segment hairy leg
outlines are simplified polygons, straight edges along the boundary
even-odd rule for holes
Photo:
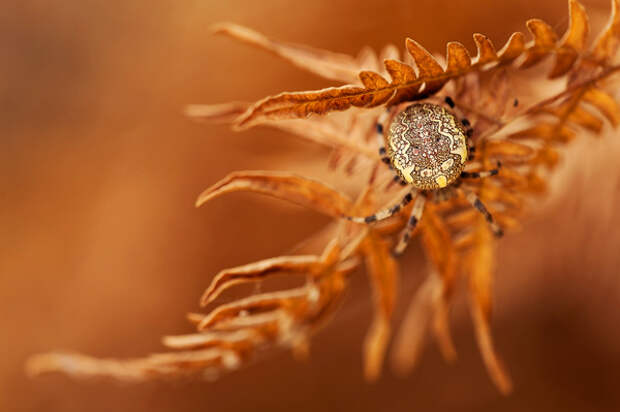
[[[393,252],[394,255],[397,256],[401,255],[405,250],[410,240],[412,233],[421,219],[423,212],[426,199],[425,195],[418,195],[415,200],[409,219],[406,226],[401,233],[399,240]]]
[[[473,192],[463,188],[459,188],[459,190],[462,190],[466,198],[472,206],[482,214],[485,218],[489,225],[491,230],[496,237],[500,237],[503,236],[503,231],[496,222],[492,215],[476,194]]]
[[[394,205],[379,211],[374,214],[368,216],[362,217],[347,216],[343,216],[345,219],[359,223],[365,223],[367,224],[386,219],[393,216],[409,203],[411,202],[416,191],[412,188],[402,199],[401,201]]]
[[[463,171],[460,176],[462,178],[474,178],[472,179],[484,178],[497,175],[499,172],[500,167],[501,169],[501,164],[499,161],[496,168],[487,171],[475,172],[469,172]]]

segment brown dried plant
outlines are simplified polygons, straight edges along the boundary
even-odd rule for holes
[[[347,85],[315,91],[280,93],[253,104],[239,103],[187,107],[191,118],[230,122],[237,130],[259,125],[278,128],[332,149],[329,168],[343,168],[358,193],[354,199],[324,183],[286,172],[244,171],[232,173],[199,195],[197,206],[230,192],[245,191],[260,193],[299,204],[335,218],[326,228],[305,243],[322,245],[319,253],[281,256],[221,271],[204,293],[201,304],[213,304],[222,293],[237,285],[262,282],[277,275],[298,276],[306,280],[301,287],[252,294],[242,299],[216,306],[207,314],[189,314],[189,320],[197,326],[197,334],[164,337],[164,344],[177,351],[131,360],[103,360],[80,355],[55,353],[34,356],[27,365],[32,373],[58,370],[77,376],[108,376],[129,380],[199,373],[211,376],[240,367],[271,347],[287,347],[300,357],[308,352],[309,338],[327,322],[339,306],[354,268],[365,265],[374,294],[375,315],[364,342],[365,377],[370,381],[379,377],[392,331],[391,320],[397,292],[399,264],[390,252],[395,236],[406,223],[409,208],[379,224],[367,226],[340,219],[343,214],[367,215],[400,197],[389,170],[382,165],[372,138],[380,107],[416,100],[439,101],[446,95],[452,96],[458,110],[468,116],[475,129],[476,161],[468,165],[468,171],[488,170],[499,160],[504,165],[497,176],[465,183],[487,204],[501,226],[509,231],[519,228],[523,213],[536,197],[545,194],[549,176],[559,160],[559,149],[579,134],[601,134],[607,120],[612,127],[620,123],[620,107],[609,91],[613,74],[618,73],[617,52],[620,41],[620,0],[613,0],[610,22],[588,48],[589,23],[584,8],[577,0],[569,0],[569,27],[561,39],[543,20],[533,19],[526,22],[532,40],[517,31],[498,52],[486,35],[475,33],[477,55],[472,59],[462,43],[448,42],[446,58],[436,57],[410,38],[403,53],[393,46],[384,47],[379,56],[366,47],[355,57],[275,41],[244,27],[232,24],[219,24],[214,31],[274,53],[302,69]],[[490,330],[491,288],[493,277],[495,240],[486,222],[461,196],[427,205],[416,233],[432,268],[415,295],[394,344],[393,363],[398,372],[408,372],[414,365],[428,330],[432,331],[446,360],[454,360],[456,355],[449,328],[449,311],[458,278],[466,277],[477,342],[491,379],[504,394],[511,390],[511,382],[495,351]]]

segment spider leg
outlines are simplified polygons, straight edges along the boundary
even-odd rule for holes
[[[470,172],[462,171],[460,177],[463,178],[474,178],[472,179],[484,178],[497,175],[499,172],[500,167],[501,169],[501,164],[498,160],[497,165],[497,167],[493,169],[485,171],[477,172]]]
[[[381,210],[371,215],[363,217],[347,216],[341,216],[346,219],[354,222],[367,224],[386,219],[393,216],[397,213],[413,199],[413,194],[414,190],[407,193],[400,202],[390,207]]]
[[[400,184],[401,186],[405,186],[409,184],[404,180],[399,175],[395,174],[392,179],[388,183],[385,187],[386,192],[387,191],[391,189],[395,184]]]
[[[409,184],[404,180],[398,175],[394,175],[393,180],[394,182],[398,183],[402,186]]]
[[[467,131],[466,129],[467,140],[468,156],[468,160],[471,161],[475,160],[475,149],[476,151],[475,145],[472,140],[471,136],[473,133],[473,129],[468,129]],[[472,130],[469,133],[468,130]]]
[[[379,155],[381,156],[381,160],[385,163],[392,169],[392,167],[389,156],[387,156],[387,152],[385,146],[385,142],[383,132],[384,134],[385,124],[389,116],[389,109],[383,112],[382,112],[377,121],[376,128],[377,132],[377,136],[379,151]]]
[[[458,190],[462,190],[466,198],[474,208],[480,212],[485,218],[489,225],[491,230],[496,237],[500,237],[503,236],[503,231],[496,222],[492,215],[476,194],[474,192],[461,188]]]
[[[417,196],[415,201],[408,221],[406,227],[402,231],[397,245],[393,251],[393,256],[400,256],[405,250],[410,240],[412,232],[413,232],[421,218],[423,213],[426,197],[422,195]]]
[[[451,199],[455,196],[455,188],[461,183],[457,180],[456,182],[451,185],[447,186],[446,188],[440,189],[435,191],[433,199],[435,203],[438,203],[450,200]]]

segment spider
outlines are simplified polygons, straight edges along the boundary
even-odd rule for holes
[[[473,160],[475,148],[471,139],[473,132],[469,121],[464,117],[460,122],[454,113],[441,105],[430,103],[415,103],[394,114],[397,110],[389,109],[381,114],[376,125],[377,135],[379,142],[379,153],[383,162],[396,172],[395,181],[399,181],[403,185],[411,185],[411,190],[397,204],[365,217],[344,216],[349,220],[360,223],[369,224],[389,218],[397,213],[410,202],[414,201],[410,216],[393,253],[398,256],[403,253],[417,224],[422,217],[426,200],[433,194],[435,201],[452,197],[456,191],[461,191],[474,208],[483,214],[494,234],[499,237],[504,233],[486,207],[474,192],[460,186],[461,179],[482,178],[498,174],[500,165],[499,161],[496,169],[479,172],[465,172],[464,168],[468,160]],[[453,110],[455,105],[451,97],[446,97],[444,102]],[[384,124],[392,117],[387,134]]]

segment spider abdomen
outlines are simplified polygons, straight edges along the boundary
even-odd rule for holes
[[[466,134],[456,116],[443,107],[438,105],[427,103],[411,105],[396,115],[390,125],[385,138],[387,154],[396,172],[408,183],[421,190],[433,190],[445,187],[456,180],[461,175],[467,158],[467,151]]]

